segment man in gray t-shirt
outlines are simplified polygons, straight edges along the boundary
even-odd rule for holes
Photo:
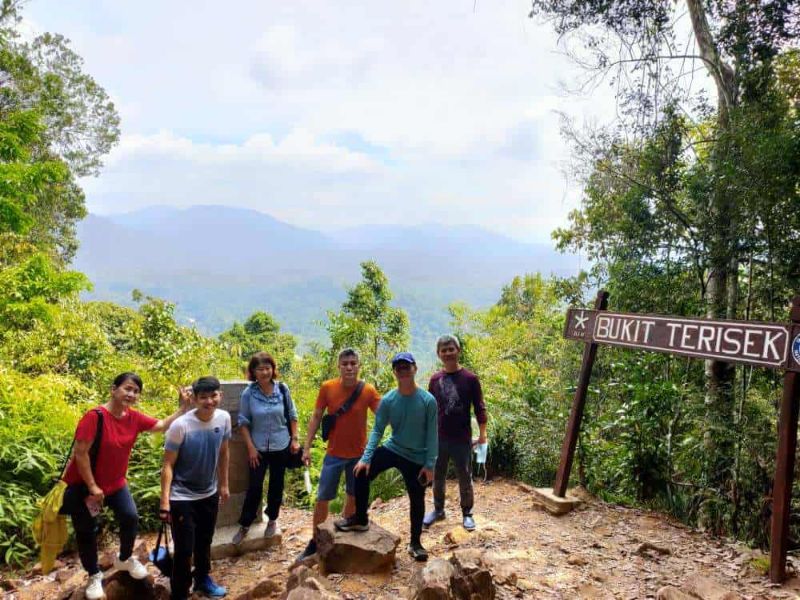
[[[231,429],[230,415],[225,411],[216,410],[221,399],[220,384],[215,377],[202,377],[193,384],[192,389],[196,408],[173,422],[165,436],[165,450],[161,478],[161,520],[171,521],[174,544],[173,572],[171,579],[171,600],[186,600],[189,596],[192,560],[194,563],[194,591],[214,598],[225,596],[226,588],[215,583],[210,576],[210,551],[219,505],[228,499],[228,458]]]

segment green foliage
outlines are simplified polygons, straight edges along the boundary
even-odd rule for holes
[[[0,71],[4,77],[0,91],[0,231],[11,231],[21,234],[37,248],[65,261],[71,258],[76,248],[75,225],[85,215],[84,194],[75,179],[99,173],[102,158],[119,140],[119,117],[106,92],[83,69],[83,61],[70,47],[68,41],[61,35],[46,33],[31,40],[23,39],[18,33],[20,2],[6,1],[0,9]]]
[[[285,377],[291,369],[295,354],[297,342],[293,335],[285,333],[280,333],[280,325],[271,315],[263,311],[257,311],[250,315],[246,321],[242,324],[235,322],[230,329],[220,334],[219,340],[234,353],[239,356],[244,370],[251,356],[260,351],[267,351],[275,358],[280,375]]]
[[[355,347],[361,356],[361,376],[372,383],[380,390],[391,388],[394,382],[390,362],[394,353],[409,348],[409,321],[405,311],[391,306],[392,295],[387,277],[374,261],[361,262],[362,279],[358,284],[349,289],[341,310],[337,313],[329,312],[326,328],[332,341],[328,359],[330,372],[332,376],[338,351],[346,347]]]

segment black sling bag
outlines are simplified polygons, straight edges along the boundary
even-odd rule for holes
[[[364,387],[364,381],[359,381],[355,389],[347,400],[335,413],[324,415],[321,422],[321,436],[324,441],[328,440],[332,431],[335,426],[337,418],[346,413],[352,406],[361,393]]]

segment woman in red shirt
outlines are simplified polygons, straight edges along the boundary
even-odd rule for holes
[[[142,380],[136,373],[126,372],[117,376],[112,384],[109,402],[86,413],[78,423],[75,435],[74,454],[63,476],[67,486],[61,512],[71,516],[76,535],[81,564],[90,576],[85,598],[95,600],[105,597],[102,587],[102,573],[99,568],[97,556],[96,517],[104,504],[111,508],[119,524],[120,536],[120,552],[114,563],[115,568],[126,571],[137,580],[146,577],[148,571],[132,554],[138,526],[138,513],[125,479],[132,446],[140,432],[164,432],[174,420],[188,409],[191,392],[187,389],[180,389],[180,409],[165,419],[158,420],[133,409],[143,388]],[[95,453],[90,451],[97,433],[98,420],[102,416],[102,427],[100,443]]]

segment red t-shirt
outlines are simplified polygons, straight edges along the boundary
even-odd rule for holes
[[[131,409],[121,418],[114,417],[106,408],[101,406],[103,413],[102,435],[95,468],[93,473],[96,482],[106,496],[120,490],[126,483],[126,476],[130,454],[137,436],[140,432],[152,429],[159,420]],[[92,442],[95,438],[97,427],[97,413],[93,408],[83,416],[77,426],[75,437],[76,441],[87,441]],[[72,458],[63,478],[68,485],[81,484],[83,480],[78,470],[76,462]]]

